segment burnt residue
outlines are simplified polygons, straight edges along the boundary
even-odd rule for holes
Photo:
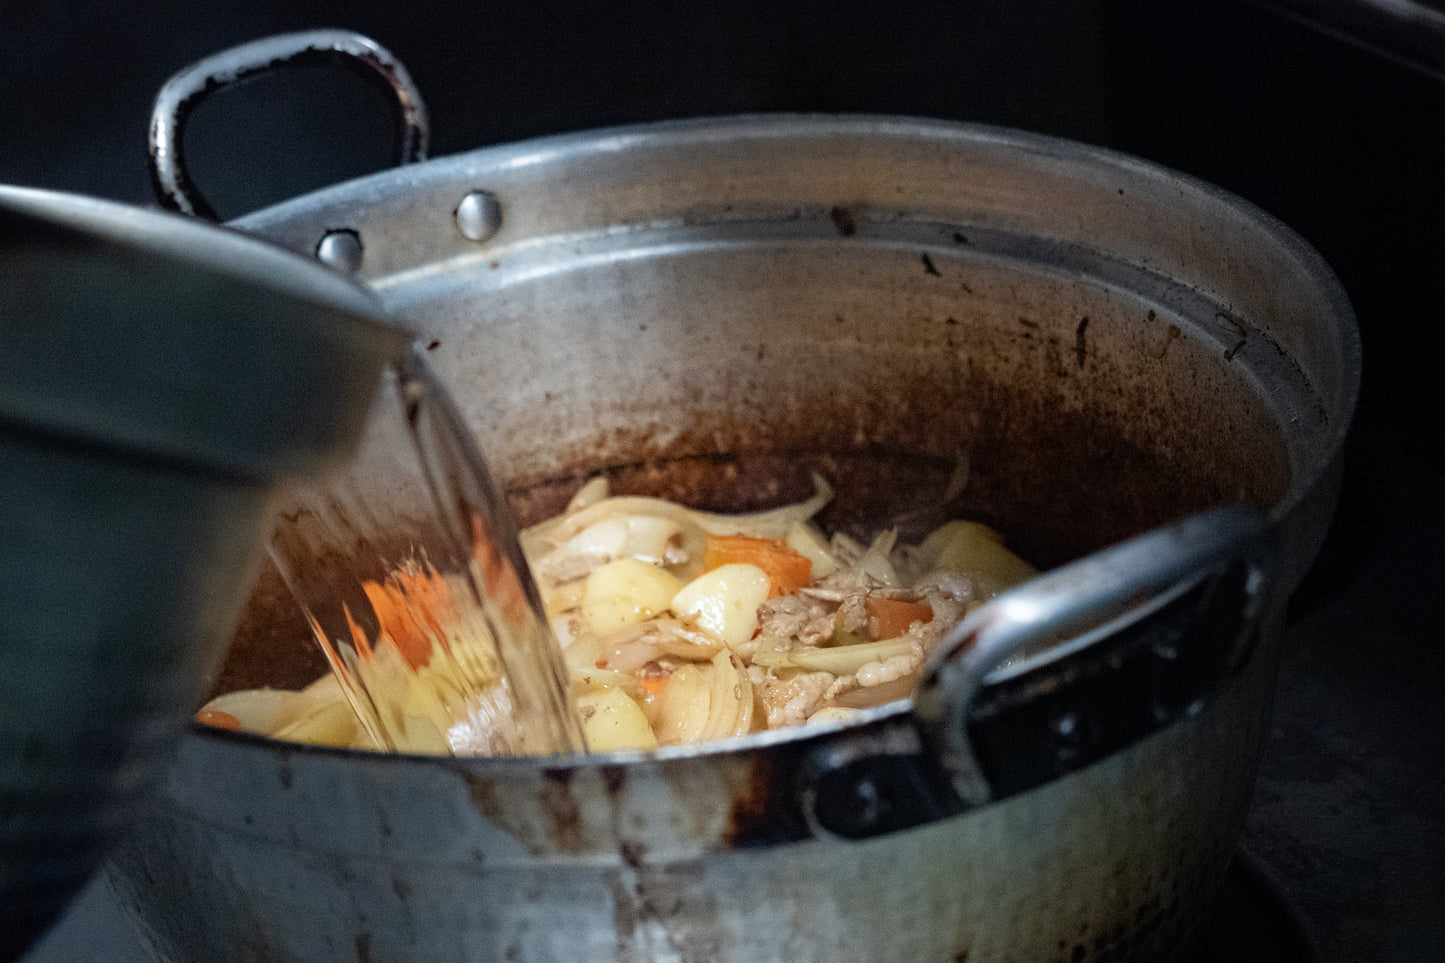
[[[474,807],[486,820],[495,824],[502,824],[504,811],[492,780],[465,770],[463,776]]]
[[[1080,369],[1084,368],[1087,360],[1088,353],[1086,337],[1086,332],[1089,322],[1089,317],[1083,316],[1075,330],[1075,344],[1074,348],[1077,364]]]
[[[849,208],[841,206],[835,206],[829,209],[829,216],[835,228],[842,237],[853,237],[857,232],[857,225],[855,217]]]
[[[640,919],[634,895],[620,878],[614,876],[607,880],[612,899],[615,949],[619,959],[631,959]]]
[[[604,791],[607,795],[615,811],[626,788],[628,781],[628,770],[626,766],[612,765],[605,765],[600,768]]]
[[[811,835],[800,806],[798,777],[803,765],[797,745],[789,744],[777,747],[767,753],[752,752],[747,755],[745,777],[731,789],[728,823],[723,835],[723,843],[726,848],[743,848],[802,840]]]
[[[624,840],[618,844],[618,853],[624,864],[635,870],[639,869],[643,866],[646,853],[646,847],[640,843],[634,841]]]
[[[702,863],[683,863],[664,866],[632,869],[608,875],[606,884],[611,896],[614,948],[617,959],[655,958],[665,946],[667,958],[687,963],[709,963],[719,957],[725,944],[726,929],[714,895],[706,884]]]
[[[354,942],[355,952],[357,963],[372,963],[373,958],[371,950],[371,943],[372,939],[370,934],[362,933],[357,935]]]
[[[926,252],[921,253],[921,259],[925,272],[930,275],[936,277],[942,277],[941,273],[937,268],[929,254]]]
[[[1166,330],[1165,337],[1156,355],[1156,360],[1163,361],[1170,347],[1182,334],[1181,330],[1177,325],[1169,324]]]
[[[576,770],[564,768],[550,768],[542,770],[542,781],[537,800],[548,820],[551,838],[559,852],[579,853],[585,850],[582,816],[579,804],[573,792],[573,786]]]

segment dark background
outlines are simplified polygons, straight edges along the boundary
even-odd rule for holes
[[[1364,394],[1349,450],[1341,513],[1318,566],[1296,600],[1276,718],[1245,845],[1284,886],[1328,960],[1445,960],[1445,641],[1440,630],[1445,592],[1441,377],[1437,355],[1445,265],[1445,16],[1408,0],[1292,0],[1203,4],[1049,0],[806,5],[739,0],[721,5],[508,0],[414,4],[394,2],[19,2],[0,0],[0,180],[151,203],[144,145],[151,99],[169,74],[199,57],[265,34],[324,26],[353,28],[382,42],[407,65],[431,108],[434,156],[547,133],[663,118],[756,111],[876,112],[988,121],[1120,148],[1218,183],[1254,201],[1300,231],[1338,271],[1359,313],[1367,359]],[[385,115],[373,93],[348,75],[302,68],[234,90],[198,110],[187,142],[192,170],[224,217],[387,165],[389,142]],[[131,960],[94,893],[34,958]]]

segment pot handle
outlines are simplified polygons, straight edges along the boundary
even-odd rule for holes
[[[914,716],[928,752],[965,806],[977,806],[1099,759],[1180,718],[1199,713],[1222,681],[1246,662],[1268,599],[1277,550],[1272,527],[1260,513],[1240,505],[1214,509],[1133,539],[1037,577],[977,609],[945,638],[925,666],[914,700]]]
[[[395,154],[398,165],[426,159],[430,123],[423,100],[404,66],[387,50],[366,36],[344,30],[324,29],[268,37],[231,48],[200,60],[172,76],[160,89],[153,108],[149,138],[152,184],[160,204],[168,209],[217,221],[217,214],[195,186],[185,166],[182,145],[185,126],[193,109],[212,93],[254,75],[289,64],[338,64],[354,70],[369,82],[381,85],[392,97],[395,125]]]

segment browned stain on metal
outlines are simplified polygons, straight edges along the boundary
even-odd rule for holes
[[[493,823],[501,823],[503,819],[503,809],[492,781],[471,772],[465,772],[463,776],[473,805],[484,818]]]
[[[635,870],[643,866],[646,848],[640,843],[622,839],[618,846],[619,855],[625,864]]]
[[[1156,360],[1163,360],[1173,342],[1179,338],[1182,333],[1180,329],[1177,325],[1169,324],[1166,330],[1165,337],[1156,355]]]
[[[278,761],[277,773],[278,781],[282,789],[289,790],[293,784],[294,775],[292,765],[290,753],[282,753]]]
[[[841,236],[850,237],[857,233],[857,225],[852,211],[846,207],[835,206],[829,209],[829,216],[835,228]]]
[[[537,799],[548,818],[551,840],[561,852],[575,853],[583,851],[584,847],[582,815],[578,802],[573,793],[572,785],[575,774],[574,770],[562,768],[551,768],[542,770],[542,785]]]
[[[613,913],[614,941],[620,958],[627,958],[627,951],[631,948],[639,922],[638,908],[632,894],[622,880],[616,876],[609,876],[608,885],[612,899]]]
[[[626,788],[628,779],[628,771],[626,767],[614,765],[601,766],[600,772],[604,790],[614,807],[619,803],[620,799]]]
[[[767,753],[753,753],[749,755],[746,768],[730,789],[728,818],[722,841],[725,848],[743,848],[805,839],[811,835],[799,805],[797,778],[802,766],[801,751],[795,746],[786,746]]]

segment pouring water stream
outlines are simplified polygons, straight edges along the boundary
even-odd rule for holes
[[[409,480],[398,493],[408,506],[400,521],[383,515],[375,494],[354,487],[300,492],[298,509],[284,513],[270,550],[363,728],[378,749],[464,755],[551,755],[586,751],[580,724],[568,692],[566,669],[518,540],[516,521],[446,389],[421,354],[415,351],[394,363],[381,404],[391,433],[378,440]]]

